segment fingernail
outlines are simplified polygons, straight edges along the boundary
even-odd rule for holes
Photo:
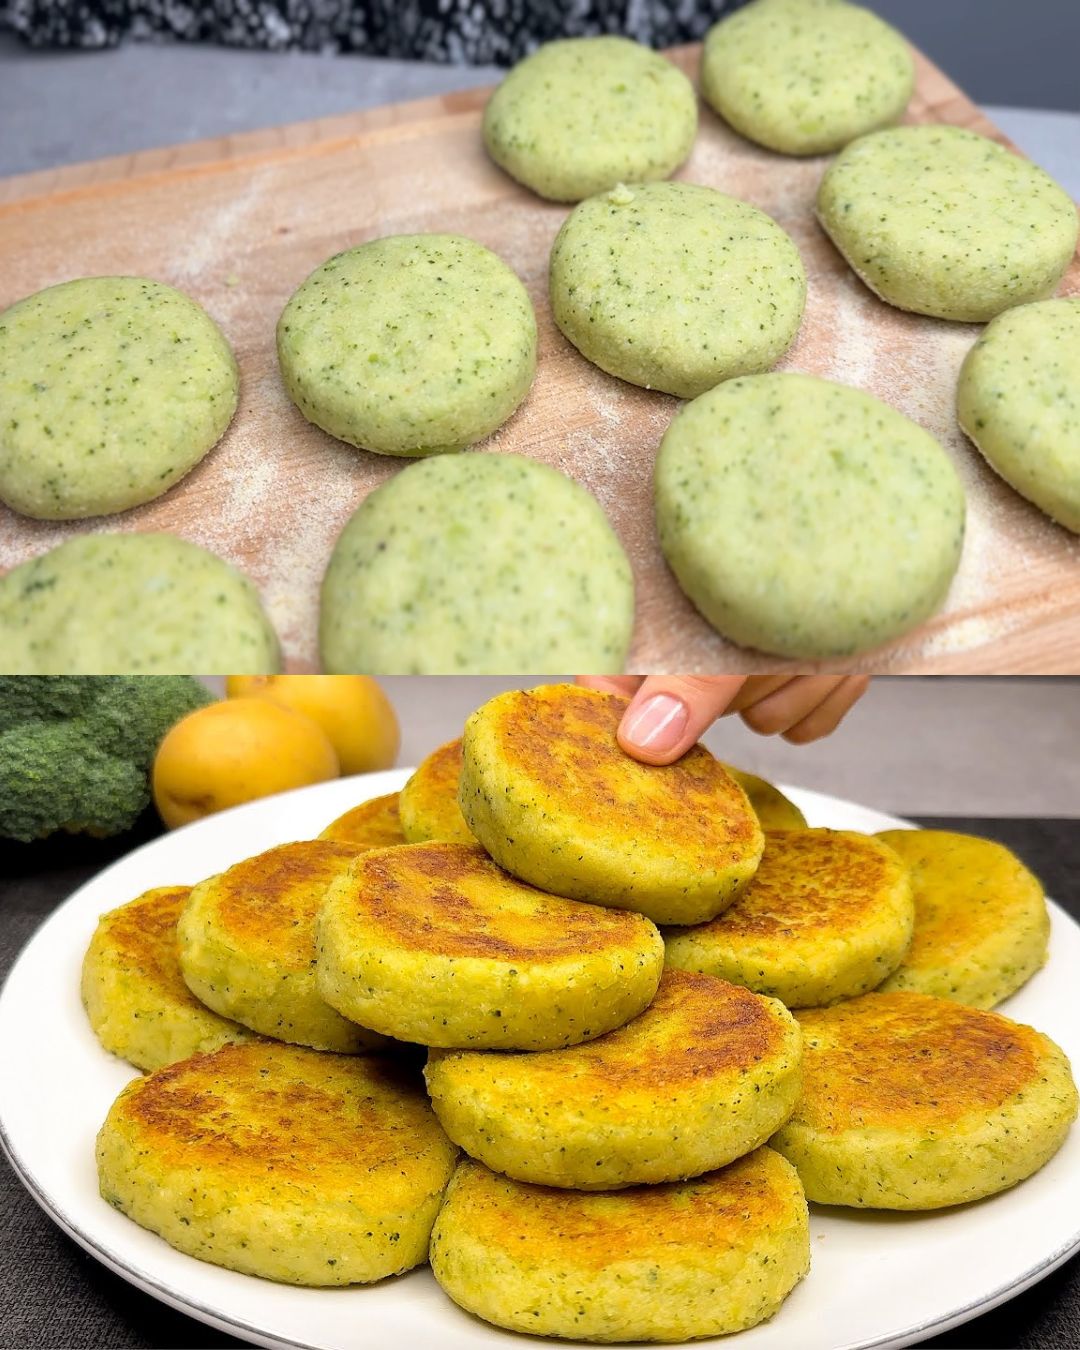
[[[686,729],[688,718],[688,709],[680,699],[668,694],[657,694],[648,699],[639,707],[629,712],[623,730],[623,739],[638,747],[655,752],[662,752],[673,748],[681,741]]]

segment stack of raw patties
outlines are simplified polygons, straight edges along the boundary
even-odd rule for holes
[[[104,918],[87,956],[83,995],[102,1042],[152,1073],[122,1092],[98,1139],[105,1198],[185,1252],[260,1276],[312,1285],[369,1282],[430,1260],[435,1276],[455,1302],[496,1324],[540,1334],[599,1340],[685,1339],[742,1330],[772,1314],[810,1266],[807,1201],[898,1209],[936,1208],[985,1196],[1028,1177],[1058,1149],[1077,1110],[1066,1057],[1043,1035],[984,1010],[1019,986],[1046,958],[1047,908],[1037,881],[1000,846],[960,836],[905,830],[880,837],[811,828],[777,789],[724,767],[700,746],[671,767],[645,767],[620,752],[614,735],[626,701],[564,684],[499,695],[470,718],[463,737],[430,756],[399,795],[361,804],[312,841],[284,844],[193,887],[154,891]],[[422,1079],[414,1047],[428,1047]]]

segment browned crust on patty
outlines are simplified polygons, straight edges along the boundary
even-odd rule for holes
[[[430,842],[361,855],[350,876],[334,893],[337,905],[348,903],[363,922],[371,924],[399,947],[446,956],[474,957],[535,962],[553,961],[601,951],[613,945],[634,944],[654,930],[647,920],[629,911],[609,909],[552,896],[502,872],[480,846]]]
[[[399,793],[393,793],[366,801],[344,813],[323,830],[318,839],[347,843],[363,848],[379,848],[405,844],[405,837],[401,830],[399,811]]]
[[[716,759],[702,746],[696,746],[672,766],[646,766],[629,757],[619,746],[615,734],[629,701],[623,697],[563,684],[544,686],[504,698],[486,710],[489,717],[497,717],[500,752],[506,772],[559,799],[565,811],[596,831],[609,828],[628,838],[641,837],[660,842],[688,861],[713,870],[719,850],[741,856],[752,852],[760,839],[757,820],[743,792]]]
[[[199,905],[211,906],[217,926],[244,950],[268,952],[277,962],[299,969],[310,969],[313,959],[317,915],[329,885],[348,868],[358,855],[356,846],[335,841],[311,840],[281,845],[239,863],[197,887]]]
[[[940,1130],[945,1123],[999,1108],[1039,1078],[1047,1044],[1041,1033],[996,1014],[915,992],[899,991],[891,993],[872,993],[834,1006],[796,1014],[804,1033],[804,1094],[794,1119],[823,1132],[838,1132],[855,1126]]]
[[[785,1162],[771,1149],[759,1149],[724,1168],[690,1181],[627,1188],[616,1192],[582,1193],[512,1181],[471,1162],[462,1162],[454,1181],[453,1205],[468,1201],[468,1232],[480,1241],[509,1249],[515,1260],[545,1266],[561,1258],[576,1267],[599,1270],[620,1259],[671,1261],[681,1247],[700,1252],[746,1246],[748,1225],[766,1227],[789,1221],[793,1202],[801,1202],[801,1187]]]

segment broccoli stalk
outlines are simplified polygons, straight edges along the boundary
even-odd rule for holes
[[[168,730],[187,713],[213,700],[210,694],[191,676],[33,677],[0,677],[0,837],[28,841],[62,831],[109,837],[129,829],[150,801],[149,773],[157,747]]]

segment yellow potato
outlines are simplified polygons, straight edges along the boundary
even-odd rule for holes
[[[268,698],[307,716],[319,724],[336,751],[342,774],[349,775],[382,770],[393,766],[399,750],[400,734],[397,718],[389,699],[375,680],[367,676],[347,675],[295,675],[249,676],[232,675],[227,678],[226,687],[229,698],[252,697]]]
[[[154,801],[165,825],[173,828],[247,801],[334,778],[340,771],[336,752],[320,727],[306,716],[265,698],[242,699],[213,703],[190,714],[172,728],[158,748],[153,767],[152,782]]]

